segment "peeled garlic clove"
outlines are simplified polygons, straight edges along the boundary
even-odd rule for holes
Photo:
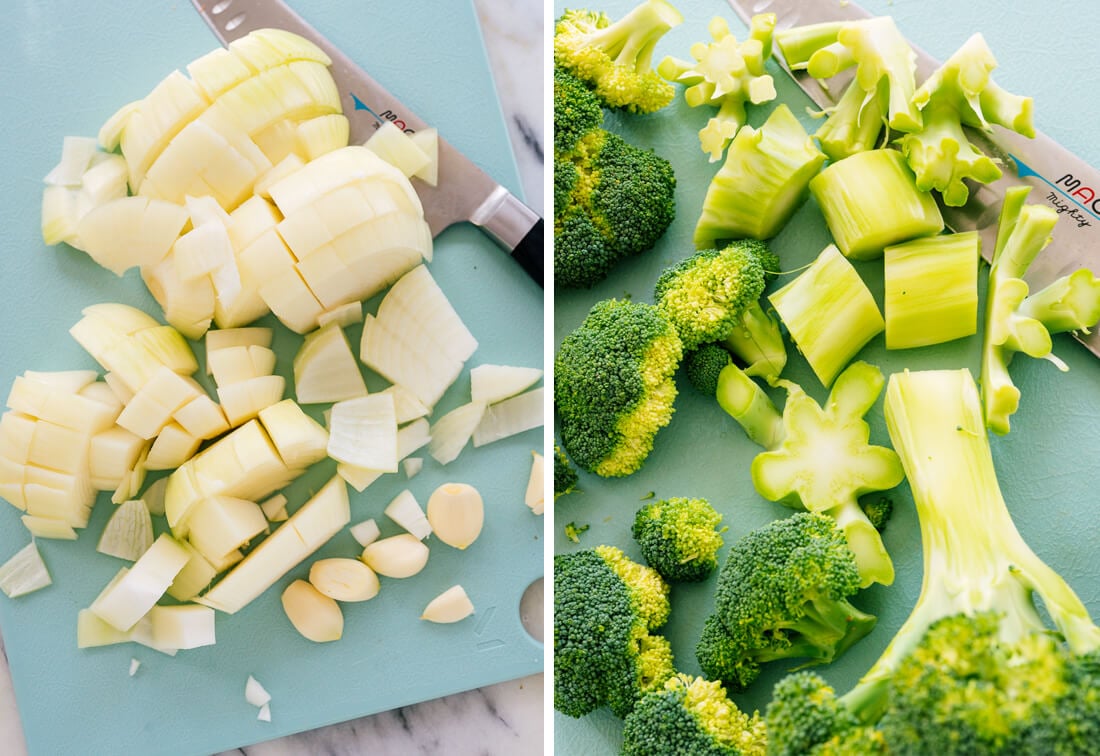
[[[455,623],[474,613],[474,607],[461,585],[455,585],[431,601],[424,610],[420,619],[438,623]]]
[[[306,638],[318,643],[338,640],[342,636],[343,624],[343,613],[336,601],[318,591],[313,585],[303,580],[296,580],[286,587],[282,595],[282,605],[287,616],[298,632]]]
[[[424,543],[411,534],[405,533],[375,541],[364,549],[361,559],[370,569],[383,576],[394,578],[407,578],[421,571],[428,561],[429,549]]]
[[[322,594],[338,601],[349,602],[365,601],[377,595],[380,587],[378,578],[372,569],[360,560],[349,558],[328,558],[314,562],[309,572],[309,582]]]
[[[427,507],[427,518],[436,536],[445,543],[459,549],[465,549],[477,539],[483,526],[484,512],[483,501],[478,491],[472,485],[461,483],[446,483],[437,488],[429,499]]]

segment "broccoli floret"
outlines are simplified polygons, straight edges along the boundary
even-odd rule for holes
[[[566,152],[574,148],[579,139],[600,126],[603,120],[603,112],[599,100],[583,83],[570,73],[561,69],[555,68],[553,85],[554,147],[555,153]]]
[[[772,699],[766,711],[766,722],[768,730],[768,751],[770,756],[805,756],[815,746],[823,744],[836,734],[856,728],[859,724],[852,713],[837,701],[834,690],[816,672],[798,671],[786,676],[775,686]]]
[[[590,529],[590,524],[578,524],[574,522],[569,522],[564,527],[564,533],[567,538],[574,543],[580,543],[580,536]]]
[[[765,72],[765,62],[771,54],[772,38],[777,18],[774,13],[753,16],[749,38],[740,44],[731,33],[724,18],[716,15],[707,26],[714,42],[694,44],[691,49],[693,62],[670,57],[663,58],[657,69],[662,76],[671,81],[685,85],[685,100],[690,107],[704,105],[717,106],[720,110],[699,133],[702,150],[709,154],[711,163],[720,160],[726,147],[746,121],[745,103],[760,104],[776,98],[773,78]]]
[[[639,469],[652,449],[655,433],[670,422],[677,390],[673,378],[682,356],[681,342],[674,327],[654,305],[612,299],[594,304],[582,324],[562,341],[555,360],[554,397],[563,448],[580,468],[606,477],[625,476]]]
[[[750,375],[760,375],[771,380],[777,378],[786,363],[786,350],[777,322],[762,309],[759,301],[767,281],[767,271],[778,268],[778,260],[763,241],[740,240],[721,250],[702,250],[664,270],[657,281],[654,298],[657,306],[677,328],[685,349],[694,349],[704,343],[724,340],[724,346],[749,366],[746,370]]]
[[[556,23],[553,44],[555,66],[567,70],[590,86],[605,106],[640,113],[654,112],[670,103],[674,94],[673,88],[652,69],[652,57],[655,46],[663,35],[683,21],[682,15],[666,0],[646,0],[615,23],[605,13],[586,9],[566,10]]]
[[[569,716],[580,717],[606,704],[616,716],[625,717],[644,693],[659,689],[674,673],[670,645],[663,636],[650,634],[666,622],[669,614],[668,586],[655,570],[633,562],[614,546],[598,547],[554,557],[554,704],[556,709]]]
[[[878,532],[883,532],[889,519],[893,512],[893,501],[888,497],[881,496],[868,498],[860,502],[860,506],[870,522]]]
[[[632,533],[647,563],[669,581],[694,582],[704,580],[717,566],[717,552],[723,545],[722,531],[717,529],[723,517],[703,498],[674,497],[664,500],[651,502],[640,509],[636,514],[632,529]]]
[[[567,456],[558,444],[554,444],[554,496],[555,500],[561,496],[567,495],[577,490],[578,475]]]
[[[719,376],[724,368],[731,363],[730,354],[727,350],[715,343],[709,343],[701,346],[685,354],[683,362],[684,370],[689,381],[698,391],[707,396],[714,397],[717,391]]]
[[[622,755],[627,756],[655,756],[669,754],[689,754],[693,756],[762,756],[766,753],[767,739],[763,721],[758,713],[748,716],[729,700],[719,683],[679,673],[667,681],[662,689],[649,693],[641,699],[624,721]]]
[[[981,373],[981,390],[987,427],[995,433],[1006,434],[1010,429],[1010,417],[1018,408],[1021,395],[1007,370],[1015,353],[1020,352],[1032,357],[1048,359],[1064,370],[1068,368],[1053,355],[1051,334],[1076,330],[1086,331],[1100,321],[1100,281],[1086,268],[1057,279],[1042,290],[1029,296],[1029,288],[1023,277],[1034,259],[1049,243],[1058,215],[1046,205],[1024,205],[1030,187],[1012,187],[1006,192],[989,274]]]
[[[890,449],[869,444],[870,429],[863,418],[880,394],[885,380],[879,368],[862,361],[853,363],[837,378],[823,407],[791,381],[778,381],[788,392],[782,416],[757,385],[731,365],[725,368],[719,382],[718,402],[745,430],[750,439],[767,448],[752,461],[751,471],[755,489],[765,498],[796,508],[831,515],[843,532],[855,556],[863,587],[875,582],[888,586],[894,579],[893,565],[878,531],[858,504],[858,497],[867,493],[891,489],[905,477],[896,453]]]
[[[652,151],[634,146],[616,134],[597,128],[582,136],[569,151],[556,152],[554,173],[555,223],[554,261],[556,285],[566,288],[588,288],[604,279],[615,263],[626,257],[638,254],[652,247],[665,232],[675,216],[675,177],[669,162]]]
[[[860,576],[852,550],[835,521],[825,515],[799,513],[751,532],[733,545],[720,573],[715,596],[715,612],[697,646],[697,656],[706,678],[719,680],[734,690],[743,690],[755,680],[762,664],[779,659],[806,658],[811,663],[826,663],[836,658],[875,627],[876,617],[857,610],[848,599],[860,589]]]
[[[1070,586],[1028,547],[1014,525],[998,484],[978,390],[968,369],[894,373],[884,400],[887,426],[910,482],[920,523],[924,562],[922,589],[913,610],[881,656],[850,691],[835,699],[823,683],[817,694],[817,711],[838,710],[831,727],[825,715],[814,728],[800,725],[793,720],[806,706],[792,683],[779,686],[767,716],[771,741],[798,743],[800,752],[816,755],[836,752],[835,744],[853,741],[855,730],[875,733],[889,754],[1084,754],[1094,752],[1100,732],[1100,630]],[[1037,610],[1037,596],[1046,612]]]

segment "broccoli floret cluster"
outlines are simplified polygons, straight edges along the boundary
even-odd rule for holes
[[[555,66],[568,71],[592,89],[604,106],[641,113],[654,112],[670,103],[674,95],[673,88],[653,70],[652,59],[655,46],[663,35],[683,21],[682,15],[666,0],[646,0],[615,22],[606,13],[585,9],[566,10],[556,23],[553,44]]]
[[[643,697],[624,721],[622,755],[627,756],[655,756],[669,754],[682,754],[694,756],[765,756],[767,740],[763,720],[757,712],[748,717],[729,699],[719,683],[678,673],[666,682],[662,688]]]
[[[554,444],[554,496],[555,500],[561,496],[567,495],[577,490],[578,474],[565,453],[558,444]]]
[[[723,546],[722,530],[717,529],[723,517],[703,498],[672,497],[666,500],[654,501],[642,507],[636,514],[632,529],[632,533],[647,563],[668,581],[695,582],[705,579],[717,566],[717,552]]]
[[[616,547],[600,546],[595,548],[556,556],[554,562],[554,705],[557,710],[569,716],[580,717],[606,704],[616,716],[625,717],[645,693],[660,689],[674,673],[671,650],[666,638],[651,633],[666,623],[670,610],[668,586],[656,571],[631,561]]]
[[[655,306],[645,303],[613,299],[596,302],[580,326],[563,340],[555,358],[554,399],[560,422],[560,434],[563,447],[578,467],[605,477],[626,476],[638,470],[650,452],[656,432],[670,422],[677,392],[673,377],[682,357],[682,347],[676,330]]]
[[[720,373],[731,362],[730,353],[717,343],[704,344],[693,350],[685,352],[683,363],[685,374],[692,386],[702,394],[712,397],[716,395]]]
[[[757,678],[762,664],[781,659],[804,658],[810,663],[826,663],[835,659],[874,627],[876,618],[855,608],[848,599],[859,590],[861,581],[855,558],[843,533],[830,517],[809,513],[799,513],[750,532],[732,546],[718,578],[714,614],[707,619],[695,652],[706,678],[720,681],[733,690],[742,691]]]

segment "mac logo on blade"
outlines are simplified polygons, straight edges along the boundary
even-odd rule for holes
[[[1100,200],[1099,189],[1083,184],[1080,179],[1069,173],[1063,175],[1054,182],[1037,172],[1014,155],[1009,155],[1015,164],[1019,178],[1036,177],[1054,190],[1048,193],[1046,199],[1060,215],[1066,215],[1075,222],[1078,228],[1093,226],[1092,220],[1100,220]]]
[[[415,133],[415,129],[409,128],[404,120],[401,119],[389,109],[385,110],[380,114],[376,113],[359,98],[354,93],[350,93],[352,99],[354,104],[354,110],[363,110],[368,112],[378,120],[379,124],[386,122],[391,122],[405,133],[410,134]]]

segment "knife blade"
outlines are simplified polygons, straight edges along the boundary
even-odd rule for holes
[[[425,217],[434,237],[455,223],[467,221],[478,227],[512,256],[539,286],[543,285],[544,251],[544,226],[542,218],[445,140],[439,138],[439,183],[434,187],[418,179],[411,180],[424,206]],[[332,59],[330,70],[341,96],[344,115],[348,118],[350,129],[349,143],[361,144],[387,121],[410,133],[426,128],[427,124],[281,0],[191,0],[194,7],[224,46],[260,28],[278,28],[295,33],[314,43]]]
[[[1060,216],[1051,243],[1030,267],[1026,277],[1032,290],[1038,290],[1058,278],[1084,266],[1100,273],[1100,172],[1041,132],[1031,139],[994,124],[990,132],[964,127],[971,142],[999,163],[1003,170],[1002,178],[985,186],[972,184],[968,202],[961,207],[940,206],[946,226],[956,232],[976,230],[981,234],[983,254],[987,259],[993,250],[1002,200],[1008,187],[1024,184],[1033,187],[1028,200],[1050,205]],[[826,0],[728,0],[734,11],[747,25],[756,13],[776,13],[778,30],[814,23],[856,21],[874,15],[855,4]],[[792,71],[778,54],[774,59],[820,108],[833,107],[854,75],[853,68],[825,81],[818,81],[803,71]],[[933,72],[941,63],[915,45],[918,82]],[[1073,334],[1093,353],[1100,357],[1100,328],[1090,334]]]

